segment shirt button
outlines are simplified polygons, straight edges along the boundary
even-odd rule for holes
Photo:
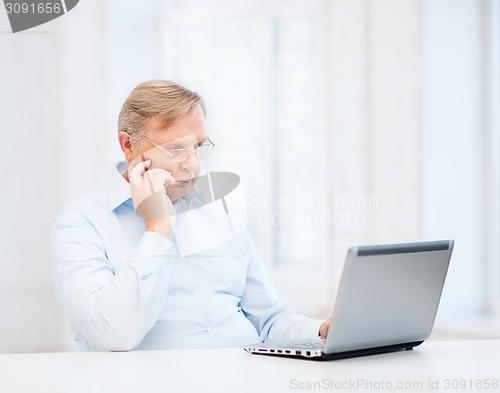
[[[212,333],[213,329],[213,327],[210,327],[205,330],[209,333]]]
[[[198,297],[200,295],[199,291],[196,291],[192,294],[196,297]]]
[[[180,261],[183,262],[184,262],[186,258],[184,257],[180,257]]]

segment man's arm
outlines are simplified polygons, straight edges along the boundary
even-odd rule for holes
[[[256,328],[262,341],[269,341],[299,339],[304,338],[317,338],[319,334],[322,335],[322,331],[320,327],[327,331],[327,326],[326,322],[309,318],[303,315],[295,313],[289,308],[285,299],[276,289],[267,270],[257,254],[252,240],[248,232],[246,235],[247,254],[249,258],[246,287],[241,302],[241,306],[246,316],[253,324]]]
[[[137,212],[144,220],[146,227],[146,231],[155,232],[168,239],[172,239],[176,218],[175,211],[172,203],[166,193],[166,187],[175,183],[175,181],[170,172],[159,168],[149,169],[152,163],[149,159],[144,161],[139,161],[129,165],[128,175],[134,206]]]
[[[138,345],[146,334],[156,322],[164,303],[168,290],[169,258],[165,256],[172,253],[173,242],[153,232],[146,232],[139,243],[132,258],[124,263],[119,272],[115,272],[107,258],[102,240],[88,219],[79,211],[73,208],[67,208],[61,214],[52,231],[51,242],[54,264],[54,283],[57,297],[73,325],[83,334],[90,343],[101,350],[122,351],[132,349]]]

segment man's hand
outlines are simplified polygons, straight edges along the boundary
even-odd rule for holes
[[[319,331],[319,336],[324,339],[326,339],[330,325],[330,320],[327,320],[321,324]]]
[[[165,190],[167,186],[176,183],[170,172],[160,168],[149,169],[151,165],[151,160],[139,161],[135,166],[129,165],[129,170],[128,174],[134,206],[137,212],[144,220],[146,224],[146,230],[156,232],[170,239],[172,238],[175,221],[175,210]]]

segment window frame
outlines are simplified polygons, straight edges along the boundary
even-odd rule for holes
[[[483,0],[482,5],[482,25],[483,45],[482,49],[483,63],[482,97],[483,103],[483,168],[483,207],[484,239],[483,244],[484,262],[483,266],[484,286],[483,312],[487,315],[500,316],[500,243],[497,239],[500,239],[500,48],[500,5],[498,1],[492,0]]]

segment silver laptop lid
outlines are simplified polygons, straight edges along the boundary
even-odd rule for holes
[[[348,253],[331,320],[331,325],[325,346],[325,354],[424,340],[428,338],[432,330],[453,247],[453,240],[374,246],[352,247]]]

